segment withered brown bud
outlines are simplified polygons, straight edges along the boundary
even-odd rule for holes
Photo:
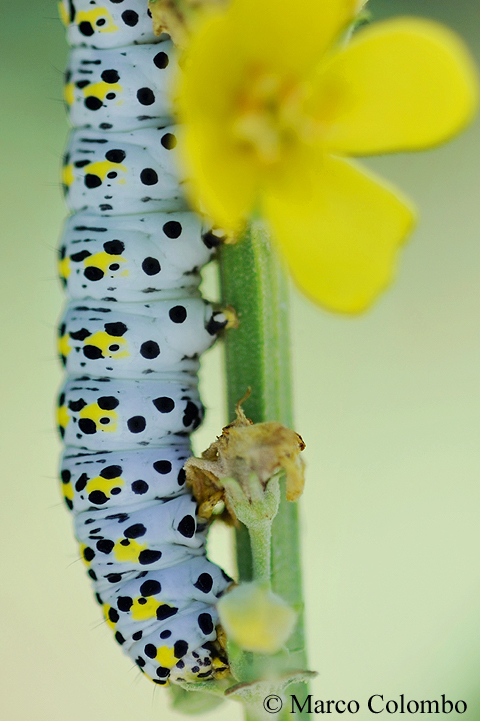
[[[286,496],[289,501],[296,501],[304,489],[304,464],[299,455],[305,445],[300,435],[277,422],[267,422],[255,424],[245,416],[239,403],[236,410],[237,418],[223,429],[221,436],[202,454],[202,458],[190,457],[185,466],[187,481],[200,505],[200,515],[208,518],[221,500],[225,503],[225,510],[222,515],[225,522],[236,523],[236,517],[221,479],[232,478],[238,482],[248,500],[252,501],[252,477],[264,491],[269,480],[282,468],[286,473]]]

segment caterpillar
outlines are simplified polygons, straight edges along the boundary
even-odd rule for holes
[[[65,502],[74,517],[75,532],[98,600],[119,644],[145,675],[157,684],[213,678],[228,673],[228,663],[217,635],[218,616],[214,605],[233,580],[205,556],[207,522],[197,515],[197,504],[186,487],[183,465],[191,453],[189,435],[201,423],[204,411],[197,391],[199,358],[227,323],[225,315],[199,296],[200,268],[210,260],[222,235],[189,210],[182,191],[183,179],[176,159],[177,129],[172,123],[168,87],[176,66],[175,50],[168,36],[154,37],[146,0],[61,0],[59,9],[72,47],[65,76],[65,100],[73,129],[64,158],[62,180],[70,216],[65,223],[59,250],[59,275],[70,299],[59,325],[59,354],[68,376],[59,398],[58,427],[66,445],[60,472]]]

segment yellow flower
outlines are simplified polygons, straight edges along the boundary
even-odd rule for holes
[[[341,36],[364,3],[358,0],[233,0],[227,11],[208,15],[193,38],[187,53],[179,100],[180,120],[185,123],[185,159],[192,182],[192,195],[220,226],[239,229],[254,211],[265,218],[298,286],[313,300],[339,312],[359,312],[391,281],[397,250],[414,224],[414,214],[408,201],[374,175],[346,157],[428,148],[443,142],[464,127],[473,116],[477,102],[477,83],[472,61],[460,41],[447,29],[430,21],[404,18],[382,22],[359,31],[348,45],[340,43]]]

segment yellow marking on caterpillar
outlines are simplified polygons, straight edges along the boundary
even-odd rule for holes
[[[230,677],[231,673],[229,666],[221,663],[221,664],[218,669],[214,668],[213,675],[214,678],[219,680]]]
[[[75,22],[78,26],[82,22],[89,22],[92,26],[95,26],[95,30],[102,33],[116,32],[119,28],[114,23],[112,16],[106,8],[95,8],[88,11],[80,11],[75,14]],[[99,26],[94,24],[99,18],[106,19],[106,24]]]
[[[93,346],[100,349],[104,358],[118,359],[130,356],[130,354],[127,350],[127,342],[122,336],[113,336],[103,331],[99,331],[85,339],[85,345]],[[110,346],[115,345],[121,346],[119,350],[110,350]],[[123,350],[120,349],[123,345]]]
[[[138,562],[139,555],[142,551],[147,549],[147,544],[141,546],[136,540],[121,538],[115,545],[113,551],[115,558],[120,562]],[[127,539],[129,544],[121,543],[126,541]]]
[[[74,90],[75,86],[74,83],[69,83],[65,85],[64,90],[64,99],[66,103],[70,106],[74,103]]]
[[[58,271],[60,278],[67,279],[71,272],[70,261],[70,257],[66,257],[58,262]]]
[[[71,482],[69,482],[65,484],[62,484],[63,495],[65,499],[69,500],[73,500],[74,494],[73,486],[72,486]]]
[[[83,90],[85,97],[93,96],[103,101],[109,92],[114,92],[120,93],[123,91],[123,87],[117,83],[107,83],[103,81],[86,86]]]
[[[121,170],[127,172],[127,167],[122,164],[118,163],[114,163],[105,159],[104,161],[99,161],[88,165],[83,168],[86,174],[93,174],[101,178],[102,181],[104,181],[107,174],[112,171],[117,171]]]
[[[58,339],[58,351],[59,355],[66,357],[68,356],[72,349],[68,342],[70,337],[68,333],[67,333]]]
[[[117,428],[118,414],[112,410],[104,410],[99,407],[97,403],[93,403],[82,408],[79,413],[80,418],[85,418],[94,421],[97,429],[106,432],[115,432]],[[107,424],[100,423],[100,419],[107,418],[111,421]]]
[[[84,259],[84,267],[90,267],[92,266],[101,269],[105,273],[109,270],[109,266],[114,263],[125,263],[128,261],[120,255],[112,255],[105,252],[101,252],[91,255]],[[129,274],[129,270],[125,270],[119,275],[125,276]]]
[[[84,555],[84,551],[89,547],[85,544],[81,543],[80,546],[80,551],[81,557],[86,566],[89,566],[91,562],[86,560],[85,556]]]
[[[161,605],[153,596],[146,599],[140,597],[134,599],[130,610],[133,620],[137,621],[141,621],[156,617],[157,609]],[[140,600],[146,601],[146,603],[140,604]]]
[[[111,496],[111,490],[116,487],[125,485],[124,481],[121,477],[117,477],[113,479],[106,479],[100,476],[98,476],[89,480],[86,485],[86,491],[89,496],[93,491],[98,491],[103,492],[109,499]]]
[[[75,181],[75,176],[73,170],[73,164],[69,164],[64,167],[62,171],[62,182],[65,186],[69,187]]]
[[[70,19],[69,14],[66,8],[62,2],[58,2],[58,10],[61,21],[66,28],[70,23]]]
[[[109,617],[109,611],[112,607],[108,604],[104,604],[103,607],[103,611],[105,616],[106,622],[109,627],[114,630],[116,625]]]
[[[163,646],[158,648],[156,656],[156,660],[159,662],[162,667],[168,668],[172,668],[177,663],[178,659],[175,655],[173,649],[167,646]]]
[[[71,419],[69,415],[67,406],[63,405],[63,406],[59,407],[57,411],[57,421],[59,426],[65,429]]]

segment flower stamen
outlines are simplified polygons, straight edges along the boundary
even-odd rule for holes
[[[294,143],[301,134],[305,119],[302,111],[303,91],[298,83],[275,74],[256,70],[250,73],[252,79],[238,100],[236,107],[236,116],[232,124],[232,132],[237,141],[247,150],[254,153],[262,165],[273,165],[280,161],[286,149]]]

